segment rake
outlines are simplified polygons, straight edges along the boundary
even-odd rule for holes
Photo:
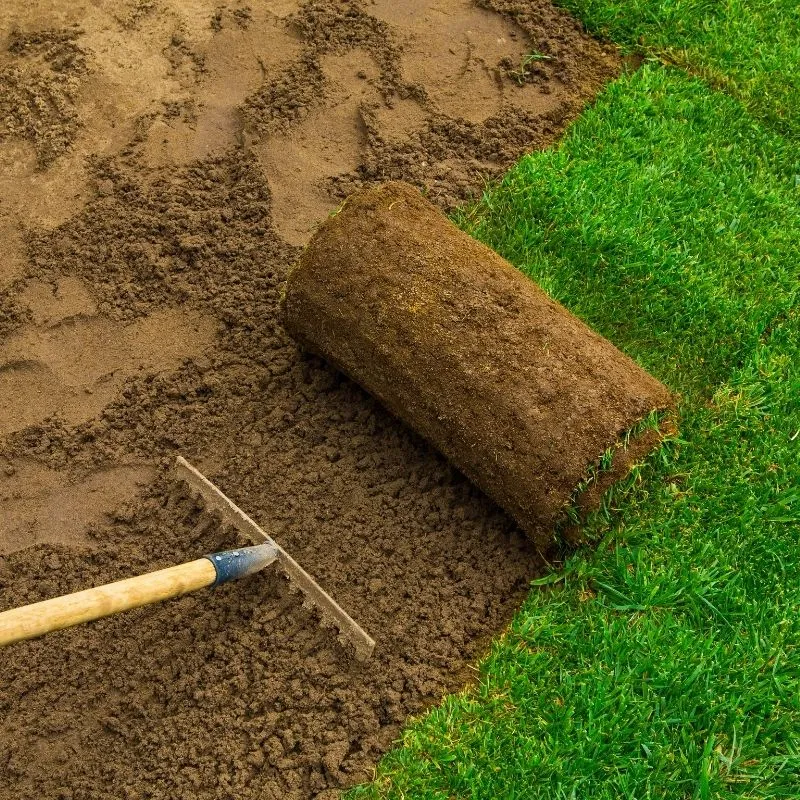
[[[291,585],[302,592],[304,605],[318,609],[323,625],[337,627],[340,641],[352,645],[357,659],[366,661],[372,654],[375,642],[339,605],[288,553],[229,498],[185,459],[179,456],[176,461],[176,473],[203,502],[207,512],[219,514],[222,525],[231,525],[255,545],[213,554],[179,565],[10,610],[0,613],[0,646],[23,640],[178,596],[206,587],[211,587],[253,574],[273,564],[287,577]]]

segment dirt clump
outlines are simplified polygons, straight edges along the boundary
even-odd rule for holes
[[[78,30],[23,32],[16,30],[9,35],[5,53],[0,61],[0,82],[4,86],[0,99],[0,140],[10,138],[22,138],[32,143],[35,149],[37,169],[44,169],[69,148],[76,137],[80,122],[75,105],[75,95],[82,78],[88,72],[85,52],[77,44]]]
[[[5,36],[21,30],[26,53],[4,52],[0,61],[17,86],[0,140],[0,403],[4,409],[0,442],[0,603],[5,608],[176,563],[236,542],[207,521],[167,477],[166,468],[178,452],[192,460],[284,545],[379,643],[373,661],[358,665],[271,574],[0,651],[0,798],[186,797],[309,798],[367,779],[406,721],[463,683],[465,670],[516,609],[542,559],[513,523],[427,445],[341,374],[295,347],[280,323],[278,305],[286,274],[313,230],[352,188],[389,177],[409,179],[443,208],[474,194],[523,152],[552,142],[618,67],[618,58],[544,1],[522,2],[502,14],[457,0],[427,4],[439,31],[448,15],[484,21],[496,35],[486,42],[465,23],[451,44],[459,56],[438,76],[431,60],[445,46],[409,20],[391,18],[390,3],[278,0],[258,5],[180,0],[34,4],[12,0],[0,11]],[[513,74],[531,46],[542,47],[552,41],[542,73]],[[26,103],[39,81],[50,81],[47,114]],[[466,88],[459,63],[481,88],[480,105],[457,97]]]

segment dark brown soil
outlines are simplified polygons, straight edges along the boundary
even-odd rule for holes
[[[582,34],[574,21],[542,0],[504,4],[505,16],[456,0],[435,3],[270,1],[265,7],[169,0],[141,0],[105,5],[9,1],[0,11],[5,39],[0,65],[15,91],[3,101],[0,168],[0,607],[9,607],[175,563],[231,543],[170,482],[164,470],[178,452],[190,458],[284,545],[378,641],[374,660],[359,665],[306,613],[281,580],[270,574],[0,651],[0,798],[308,798],[367,779],[408,718],[466,682],[470,665],[517,608],[542,561],[512,522],[436,453],[352,383],[314,357],[303,357],[278,322],[278,302],[285,275],[313,229],[352,187],[394,176],[422,186],[442,209],[476,193],[524,151],[551,143],[618,67],[617,56]],[[524,66],[524,54],[534,47],[552,58]]]
[[[494,252],[457,228],[413,187],[403,182],[391,182],[356,193],[320,228],[288,276],[283,306],[287,330],[311,351],[325,357],[432,444],[513,517],[545,553],[554,545],[554,532],[579,487],[605,450],[618,447],[621,437],[654,410],[664,411],[673,402],[669,391],[605,339],[595,333]]]
[[[23,138],[32,143],[36,152],[37,168],[44,169],[69,148],[74,140],[80,125],[75,103],[77,90],[87,71],[86,54],[76,43],[79,30],[39,31],[27,34],[13,29],[8,37],[4,58],[0,59],[0,84],[4,88],[0,98],[0,139]]]

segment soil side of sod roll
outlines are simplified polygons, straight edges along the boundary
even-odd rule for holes
[[[457,228],[413,187],[401,182],[392,182],[357,193],[321,227],[289,275],[283,308],[287,330],[307,348],[323,356],[380,400],[394,414],[437,447],[458,468],[511,515],[541,549],[549,548],[554,530],[578,486],[601,455],[650,412],[671,406],[671,392],[605,339],[597,334],[494,252]]]

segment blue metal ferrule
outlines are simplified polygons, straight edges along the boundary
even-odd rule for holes
[[[205,556],[209,559],[215,568],[216,578],[212,586],[214,586],[258,572],[278,559],[278,549],[275,545],[268,543],[260,545],[219,552]]]

